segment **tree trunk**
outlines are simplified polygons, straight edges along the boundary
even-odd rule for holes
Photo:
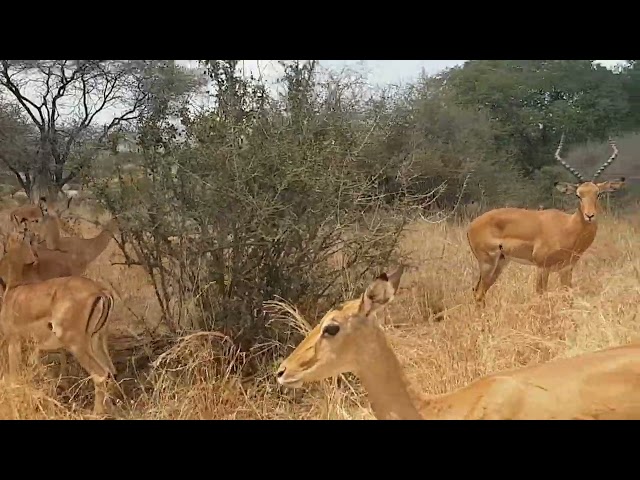
[[[46,138],[41,138],[40,143],[40,149],[39,154],[31,174],[32,181],[31,192],[27,192],[31,203],[36,204],[40,198],[44,197],[50,200],[56,199],[57,189],[53,183],[52,166],[54,160],[51,154],[51,147]]]

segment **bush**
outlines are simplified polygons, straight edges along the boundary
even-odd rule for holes
[[[253,79],[241,79],[226,62],[210,62],[209,67],[216,86],[217,108],[201,115],[180,111],[186,129],[183,134],[156,118],[148,118],[140,132],[139,144],[144,148],[139,161],[143,174],[136,177],[119,173],[119,188],[109,188],[108,180],[96,181],[96,197],[121,220],[122,246],[130,262],[139,262],[152,278],[166,323],[174,330],[185,328],[219,330],[249,344],[278,332],[267,327],[269,318],[261,305],[278,296],[305,307],[308,313],[325,310],[348,292],[360,290],[370,278],[399,260],[393,251],[408,217],[399,208],[401,198],[388,205],[371,181],[372,166],[360,156],[364,146],[378,138],[370,132],[377,129],[365,100],[354,85],[336,77],[324,82],[317,81],[313,63],[288,65],[283,79],[287,94],[279,99],[268,98],[263,85]]]

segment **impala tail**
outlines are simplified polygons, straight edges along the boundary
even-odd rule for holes
[[[466,235],[469,246],[471,251],[475,258],[476,257],[477,259],[477,255],[470,238],[469,232],[467,229]]]

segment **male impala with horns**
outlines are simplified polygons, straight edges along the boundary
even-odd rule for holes
[[[556,188],[563,193],[576,196],[579,202],[577,210],[571,215],[556,209],[534,210],[518,208],[501,208],[490,211],[480,216],[470,224],[467,235],[471,250],[478,262],[479,276],[474,291],[476,301],[484,304],[485,294],[495,282],[509,261],[535,266],[537,270],[536,292],[541,293],[546,290],[550,272],[558,272],[562,286],[570,287],[573,269],[581,256],[593,243],[597,230],[597,212],[599,208],[598,198],[604,193],[616,191],[624,185],[624,177],[614,181],[595,182],[597,178],[617,158],[618,150],[615,143],[609,140],[614,153],[600,167],[590,181],[559,156],[565,139],[563,133],[554,157],[577,179],[578,183],[556,182]]]

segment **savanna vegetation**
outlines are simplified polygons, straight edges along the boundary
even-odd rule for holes
[[[490,372],[625,342],[639,331],[633,310],[638,282],[636,199],[640,168],[633,159],[640,146],[639,64],[631,59],[613,71],[587,60],[479,60],[403,85],[374,88],[359,70],[330,71],[316,61],[285,61],[275,90],[263,79],[244,75],[237,60],[201,60],[201,76],[170,61],[4,61],[0,62],[0,165],[5,212],[42,196],[53,199],[80,236],[95,236],[96,230],[88,221],[117,219],[119,230],[114,241],[89,270],[88,276],[110,285],[117,293],[111,343],[118,374],[113,393],[123,418],[372,418],[357,381],[350,377],[295,391],[280,391],[273,378],[274,368],[328,308],[361,293],[374,276],[402,262],[410,266],[397,298],[385,314],[388,333],[413,383],[432,394],[448,391]],[[576,271],[573,292],[554,290],[540,298],[533,294],[532,269],[511,266],[491,293],[486,310],[477,310],[471,294],[477,268],[466,243],[465,228],[472,215],[500,206],[575,208],[575,199],[554,189],[555,181],[575,181],[553,156],[564,132],[566,160],[589,177],[610,154],[609,137],[616,139],[620,156],[601,178],[627,177],[625,190],[602,200],[605,211],[596,240]],[[92,391],[80,369],[62,382],[34,369],[20,388],[0,383],[0,418],[87,418],[85,408]],[[106,125],[97,121],[102,111],[118,108]]]

